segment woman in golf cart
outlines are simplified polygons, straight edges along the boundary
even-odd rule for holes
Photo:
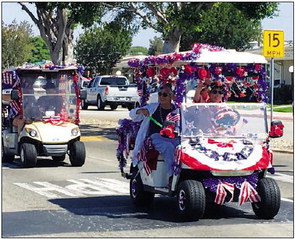
[[[158,95],[158,99],[159,103],[152,103],[143,107],[134,109],[130,111],[130,116],[133,121],[138,122],[142,121],[135,144],[135,147],[133,151],[133,162],[137,163],[138,159],[138,155],[144,143],[144,140],[149,136],[154,147],[154,148],[162,154],[166,165],[168,169],[168,176],[171,177],[173,173],[174,153],[176,147],[179,143],[179,139],[175,138],[167,138],[160,135],[160,132],[162,128],[160,125],[163,125],[166,119],[167,115],[177,108],[172,102],[174,98],[174,94],[172,90],[170,85],[166,84],[160,88]]]

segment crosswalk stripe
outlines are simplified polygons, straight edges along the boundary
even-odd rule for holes
[[[275,180],[278,181],[280,181],[288,183],[293,183],[293,176],[291,175],[284,174],[280,173],[276,173],[270,176],[271,177]]]

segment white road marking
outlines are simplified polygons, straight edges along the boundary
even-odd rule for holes
[[[293,183],[293,176],[291,175],[284,174],[280,173],[276,173],[272,175],[269,176],[275,180],[284,182],[289,183]]]
[[[114,179],[100,178],[96,178],[95,180],[85,179],[70,179],[66,181],[73,183],[72,184],[62,187],[58,185],[47,182],[34,182],[31,184],[27,183],[13,183],[16,185],[34,192],[38,194],[46,197],[50,199],[57,198],[61,198],[66,196],[71,197],[84,197],[88,195],[120,195],[124,194],[125,195],[129,194],[129,183]],[[44,187],[38,187],[32,184],[34,184],[40,185]]]

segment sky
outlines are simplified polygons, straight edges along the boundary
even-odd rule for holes
[[[275,17],[272,19],[264,19],[262,22],[262,28],[265,30],[284,30],[284,35],[285,41],[291,40],[294,41],[293,37],[294,35],[294,15],[293,17],[294,9],[294,4],[292,0],[288,2],[280,2],[279,7],[279,16]],[[25,20],[29,22],[33,26],[33,30],[35,35],[39,35],[39,31],[25,11],[21,10],[20,5],[14,2],[1,2],[1,17],[5,24],[10,24],[14,19],[18,23]],[[149,48],[149,43],[155,36],[159,37],[161,35],[152,29],[148,29],[146,30],[140,30],[134,37],[132,43],[133,46],[140,46],[144,47]],[[76,38],[82,31],[80,27],[75,33]],[[32,4],[27,4],[27,6],[32,6]]]

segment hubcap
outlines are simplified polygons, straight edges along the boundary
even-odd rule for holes
[[[184,212],[185,208],[186,194],[184,190],[182,188],[179,192],[178,198],[178,202],[179,208],[182,212],[183,210]]]
[[[136,192],[136,186],[137,184],[136,179],[133,179],[131,185],[131,193],[133,198],[136,198],[137,193]]]
[[[24,156],[24,151],[22,147],[20,154],[20,158],[22,163],[26,162],[25,161]]]

